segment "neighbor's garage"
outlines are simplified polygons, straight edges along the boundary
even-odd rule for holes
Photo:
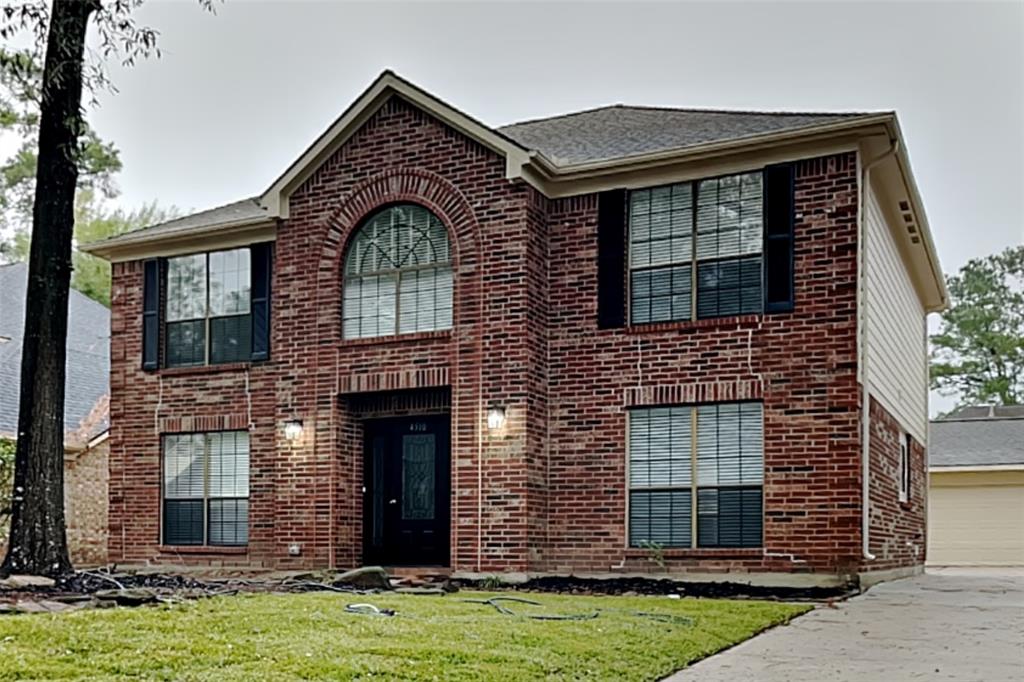
[[[1003,566],[1024,565],[1024,416],[1018,409],[985,407],[963,410],[946,419],[932,422],[929,438],[930,484],[928,519],[928,564],[942,566]]]

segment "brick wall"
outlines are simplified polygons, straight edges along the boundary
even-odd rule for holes
[[[790,314],[756,315],[613,330],[596,329],[596,195],[548,200],[528,186],[505,180],[502,158],[399,99],[392,99],[295,191],[274,248],[272,359],[266,363],[147,373],[140,369],[142,263],[120,263],[113,266],[110,560],[122,562],[164,561],[289,567],[357,564],[361,561],[363,392],[450,389],[445,406],[452,419],[452,567],[467,570],[643,570],[650,567],[646,553],[625,548],[625,411],[632,405],[746,399],[763,400],[765,424],[765,549],[669,551],[672,570],[840,571],[858,565],[860,554],[859,416],[856,356],[856,159],[853,153],[800,162],[796,175],[796,311]],[[396,200],[416,202],[432,210],[450,230],[456,278],[452,330],[356,341],[341,339],[341,267],[345,244],[365,216]],[[251,453],[250,544],[240,549],[159,547],[160,433],[249,426]],[[486,407],[494,401],[507,407],[508,423],[499,434],[485,429]],[[302,418],[305,432],[295,444],[282,439],[281,423]],[[302,546],[299,557],[288,556],[291,543]]]
[[[67,536],[72,563],[78,568],[107,564],[108,520],[108,474],[109,440],[94,447],[65,458],[64,483]]]
[[[921,443],[912,438],[910,452],[910,485],[906,503],[899,500],[899,475],[900,439],[904,437],[904,432],[895,418],[880,402],[872,398],[870,406],[871,433],[870,440],[870,518],[869,539],[870,551],[876,559],[863,562],[862,570],[881,570],[921,564],[925,561],[926,541],[926,518],[927,476],[925,452]]]
[[[64,497],[67,539],[71,561],[76,568],[99,566],[107,563],[108,524],[108,467],[109,445],[107,441],[90,449],[64,456]],[[0,557],[5,556],[7,551],[6,536],[8,529],[6,521],[0,529]]]
[[[551,243],[551,422],[549,543],[545,564],[551,570],[649,569],[648,551],[626,549],[626,405],[759,399],[764,403],[765,483],[764,488],[764,550],[667,550],[671,570],[722,570],[833,571],[850,569],[859,560],[859,452],[856,359],[856,156],[847,154],[799,163],[796,182],[796,305],[793,314],[747,316],[611,330],[596,329],[596,197],[587,195],[553,202],[550,219]]]

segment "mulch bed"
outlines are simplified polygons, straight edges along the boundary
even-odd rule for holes
[[[757,586],[733,582],[689,582],[666,578],[623,577],[619,578],[586,578],[570,576],[548,576],[531,579],[524,583],[507,587],[518,590],[567,594],[598,594],[627,596],[638,595],[674,595],[707,598],[743,598],[786,601],[825,601],[851,596],[858,591],[853,583],[832,587],[810,587],[806,588]],[[456,581],[460,586],[492,589],[492,585],[479,581]]]
[[[391,579],[383,569],[375,566],[338,573],[294,573],[272,576],[245,578],[241,577],[207,578],[178,574],[118,572],[114,570],[79,571],[60,577],[53,581],[32,581],[46,584],[19,584],[23,581],[15,576],[15,585],[5,587],[0,580],[0,614],[17,613],[58,612],[88,608],[106,608],[116,606],[138,606],[163,603],[175,603],[209,597],[261,592],[290,593],[321,591],[362,594],[394,589],[400,592],[436,594],[458,589],[446,581],[430,583],[424,580],[406,579]]]
[[[0,580],[0,614],[13,613],[61,612],[80,609],[177,603],[210,597],[247,593],[296,593],[316,591],[329,591],[350,594],[366,594],[389,590],[412,594],[443,594],[465,588],[490,591],[523,591],[589,595],[670,595],[711,598],[745,598],[790,601],[830,601],[847,597],[858,592],[853,584],[834,587],[786,588],[755,586],[732,582],[698,583],[665,578],[623,577],[614,578],[540,577],[515,585],[492,580],[472,580],[452,579],[442,575],[394,578],[378,567],[368,567],[345,572],[297,572],[250,577],[232,576],[170,574],[147,572],[118,572],[116,568],[74,572],[43,584],[20,584],[5,587]]]

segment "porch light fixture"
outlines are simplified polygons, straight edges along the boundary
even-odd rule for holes
[[[494,431],[502,429],[506,422],[506,408],[502,405],[492,404],[489,409],[487,415],[487,425],[489,430]]]
[[[284,435],[286,439],[291,442],[295,442],[301,437],[303,430],[303,422],[299,419],[289,419],[284,422]]]

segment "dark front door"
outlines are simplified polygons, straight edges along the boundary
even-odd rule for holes
[[[365,421],[364,563],[387,565],[447,566],[449,562],[450,485],[449,478],[450,456],[449,415],[428,416],[372,420]]]

